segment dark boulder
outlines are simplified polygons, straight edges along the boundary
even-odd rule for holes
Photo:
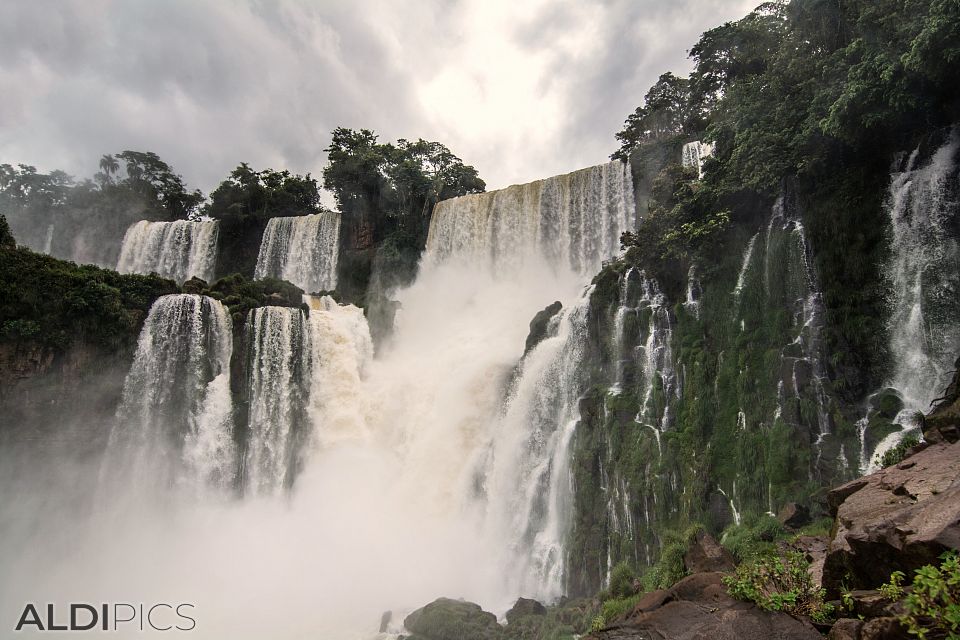
[[[445,598],[440,598],[409,614],[404,621],[405,628],[413,634],[409,640],[463,640],[468,638],[472,640],[502,640],[504,636],[503,628],[499,625],[494,614],[484,611],[475,603]]]
[[[826,640],[860,640],[860,635],[864,622],[858,619],[843,618],[839,620],[832,626]]]
[[[545,606],[536,600],[520,597],[516,602],[512,608],[505,615],[508,624],[513,624],[521,618],[529,616],[542,616],[546,615],[547,611]]]
[[[787,502],[780,510],[777,516],[778,521],[786,527],[792,529],[798,529],[810,523],[811,519],[809,510],[804,506],[794,502]]]
[[[844,587],[858,589],[873,589],[886,582],[893,571],[903,571],[908,575],[924,565],[936,563],[939,556],[947,550],[960,548],[960,444],[939,443],[919,451],[903,463],[882,470],[837,488],[829,493],[830,508],[836,515],[835,533],[825,562],[823,584],[831,595],[838,595]]]
[[[561,301],[556,301],[544,309],[538,312],[530,323],[528,336],[526,340],[524,354],[528,353],[547,337],[550,320],[563,309]]]
[[[895,617],[882,617],[866,621],[861,629],[860,636],[860,640],[910,640],[916,637],[911,636]]]
[[[693,573],[717,571],[730,571],[734,569],[735,563],[733,556],[710,535],[704,531],[699,531],[691,542],[683,558],[684,565],[688,573]]]
[[[948,442],[954,443],[960,440],[960,358],[958,358],[955,367],[954,377],[942,396],[934,401],[935,405],[931,413],[923,419],[923,431],[925,440],[930,443]]]

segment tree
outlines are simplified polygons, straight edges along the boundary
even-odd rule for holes
[[[624,128],[615,135],[621,143],[621,148],[611,157],[626,160],[631,152],[643,142],[681,133],[691,125],[696,126],[691,120],[695,115],[691,107],[689,80],[668,72],[661,75],[658,80],[648,91],[641,106],[627,118]]]
[[[376,134],[367,129],[355,130],[340,127],[333,131],[331,143],[327,148],[328,164],[323,171],[324,186],[334,194],[341,212],[356,220],[358,225],[373,230],[377,240],[391,233],[402,232],[411,236],[417,245],[425,242],[430,210],[440,200],[469,193],[478,193],[485,190],[485,184],[473,167],[465,164],[443,144],[419,139],[412,142],[401,138],[396,144],[380,143]]]
[[[283,216],[305,215],[320,212],[320,199],[317,181],[310,174],[302,175],[293,174],[286,170],[278,171],[269,168],[259,171],[254,170],[246,163],[241,163],[211,194],[211,200],[203,213],[215,218],[222,218],[228,215],[253,216],[264,218]]]

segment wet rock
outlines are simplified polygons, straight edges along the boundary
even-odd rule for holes
[[[939,443],[918,452],[909,459],[910,464],[890,467],[837,488],[829,493],[829,502],[837,518],[835,533],[825,563],[823,584],[832,595],[840,594],[843,584],[855,589],[873,589],[886,582],[893,571],[900,570],[909,575],[922,566],[935,563],[944,551],[960,548],[960,444]]]
[[[777,516],[778,521],[786,527],[792,529],[798,529],[810,523],[811,521],[809,510],[804,506],[794,502],[788,502],[782,507]]]
[[[405,628],[413,634],[409,640],[462,640],[466,638],[473,640],[502,640],[504,636],[503,629],[498,623],[495,615],[485,611],[475,603],[445,598],[440,598],[409,614],[404,621]]]
[[[555,301],[535,315],[529,326],[529,333],[526,340],[524,354],[526,354],[538,345],[547,336],[550,320],[562,310],[562,304],[560,301]]]
[[[923,423],[923,431],[925,440],[930,443],[938,443],[943,442],[954,443],[960,440],[960,357],[955,364],[954,377],[942,396],[936,400],[934,408],[929,415],[925,416]]]
[[[520,597],[516,602],[512,608],[506,614],[506,619],[509,625],[514,623],[523,617],[532,616],[542,616],[546,615],[547,611],[545,606],[536,600]]]
[[[860,640],[860,633],[864,623],[858,619],[845,618],[837,620],[830,630],[827,640]]]
[[[733,556],[724,548],[708,533],[700,530],[696,535],[683,557],[685,567],[689,573],[695,573],[717,571],[730,571],[734,569],[735,563]]]
[[[383,613],[381,617],[380,625],[379,630],[380,633],[386,633],[388,629],[390,623],[392,619],[392,611],[387,610]]]
[[[721,581],[723,573],[709,572],[688,576],[669,589],[650,593],[644,596],[627,619],[593,634],[588,637],[609,640],[698,640],[706,638],[713,640],[767,640],[771,638],[782,640],[817,640],[822,637],[811,625],[781,613],[763,611],[751,604],[731,599]]]

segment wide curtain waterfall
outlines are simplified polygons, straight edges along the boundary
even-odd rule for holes
[[[159,222],[139,221],[130,226],[123,239],[117,266],[118,272],[148,274],[153,272],[181,283],[193,277],[210,281],[214,274],[219,226],[218,221],[198,221],[179,220],[171,222]]]
[[[260,279],[269,277],[287,280],[308,292],[332,291],[337,285],[337,265],[339,246],[340,214],[327,211],[317,214],[292,217],[277,217],[269,220],[262,239],[255,271],[255,278]]]

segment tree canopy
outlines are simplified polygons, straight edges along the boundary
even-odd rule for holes
[[[308,173],[304,175],[294,174],[286,170],[278,171],[269,168],[259,171],[254,170],[246,163],[241,163],[210,195],[210,201],[203,211],[211,217],[220,218],[232,214],[244,216],[249,215],[267,218],[281,216],[305,215],[319,212],[321,208],[317,181]]]

